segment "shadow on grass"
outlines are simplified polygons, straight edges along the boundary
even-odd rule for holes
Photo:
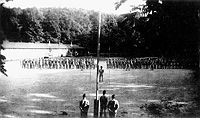
[[[152,102],[148,103],[146,103],[140,106],[140,109],[144,110],[146,112],[150,115],[157,116],[157,117],[168,116],[175,116],[173,117],[180,116],[185,116],[189,117],[194,116],[200,116],[200,89],[199,70],[196,70],[191,72],[188,78],[181,79],[181,82],[177,82],[181,85],[179,86],[184,86],[186,90],[186,93],[183,92],[185,91],[177,91],[179,92],[175,95],[173,95],[170,91],[169,94],[166,94],[167,96],[160,98],[160,102],[156,103]],[[178,95],[182,95],[180,94],[186,94],[188,95],[181,96]],[[177,98],[173,96],[180,96]]]

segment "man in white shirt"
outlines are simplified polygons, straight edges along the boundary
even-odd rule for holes
[[[80,102],[79,106],[81,113],[81,118],[86,118],[87,116],[87,115],[89,108],[89,100],[86,99],[86,94],[83,94],[83,98]]]
[[[119,104],[118,100],[115,99],[115,94],[112,95],[112,100],[109,101],[108,105],[109,117],[112,118],[116,117],[118,108],[119,108]]]

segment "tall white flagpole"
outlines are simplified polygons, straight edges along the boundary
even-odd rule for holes
[[[99,12],[99,22],[98,31],[98,35],[97,48],[97,70],[96,83],[96,98],[98,101],[98,85],[99,81],[98,77],[99,73],[99,64],[100,50],[100,39],[101,25],[101,12]]]
[[[99,82],[99,77],[98,79],[99,73],[99,64],[100,50],[100,41],[101,27],[101,13],[99,10],[99,18],[98,33],[97,48],[97,68],[96,83],[96,96],[94,110],[94,115],[98,116],[99,112],[99,103],[98,96]]]

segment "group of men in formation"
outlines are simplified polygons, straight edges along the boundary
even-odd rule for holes
[[[21,61],[22,68],[27,69],[95,69],[95,63],[93,58],[74,58],[68,57],[70,58],[66,57],[61,57],[57,58],[47,58],[31,59],[25,59]]]
[[[100,100],[99,104],[100,102],[100,117],[108,118],[107,117],[107,110],[108,112],[109,118],[113,118],[116,117],[118,108],[119,108],[119,104],[118,100],[115,99],[115,95],[114,93],[111,97],[111,100],[108,101],[108,97],[106,95],[106,90],[104,90],[103,93],[102,97],[101,95],[99,102]],[[82,118],[86,118],[88,113],[89,107],[89,101],[86,97],[86,94],[83,94],[83,99],[80,101],[79,106],[81,112],[81,116]]]
[[[188,59],[177,60],[173,59],[159,58],[145,57],[147,58],[107,58],[103,59],[106,60],[107,69],[123,69],[127,70],[134,69],[189,69],[193,68],[199,64],[197,64]],[[97,60],[95,58],[83,57],[75,57],[77,58],[71,57],[59,57],[57,58],[49,58],[29,59],[25,59],[21,61],[22,68],[29,69],[95,69],[96,65],[95,61]]]
[[[190,69],[195,67],[196,65],[197,67],[197,63],[192,62],[192,60],[188,59],[184,59],[180,60],[176,59],[177,60],[173,59],[160,58],[154,57],[156,58],[151,57],[148,57],[144,58],[129,58],[131,59],[123,58],[111,58],[107,59],[107,68],[110,69],[124,69],[128,70],[133,69]]]

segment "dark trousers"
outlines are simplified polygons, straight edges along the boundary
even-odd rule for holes
[[[116,113],[114,112],[110,112],[109,110],[109,118],[115,118],[116,117]]]
[[[101,73],[99,76],[99,82],[103,82],[103,75]]]
[[[87,116],[88,112],[81,112],[81,118],[87,118]]]
[[[103,118],[107,118],[106,107],[101,107],[100,110],[100,117]]]

